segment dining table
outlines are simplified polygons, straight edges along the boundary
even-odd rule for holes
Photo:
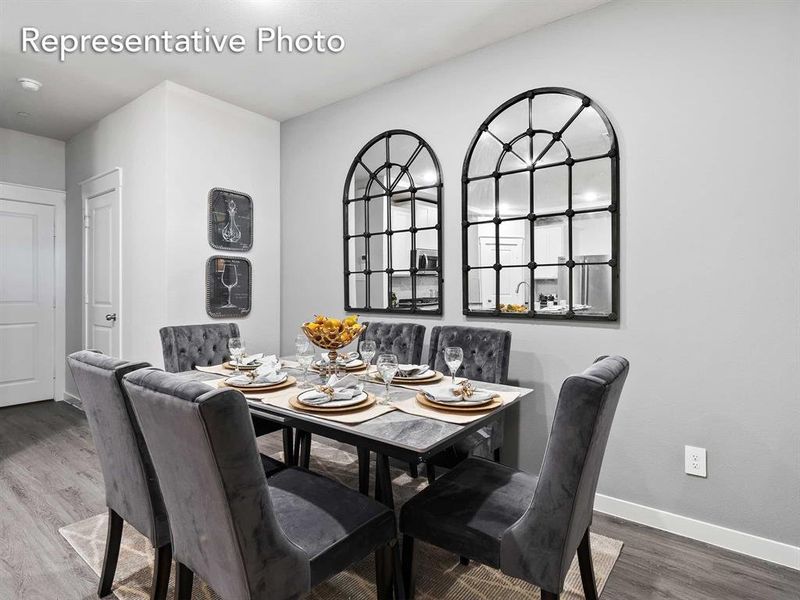
[[[277,425],[295,430],[308,441],[312,434],[354,446],[361,461],[370,459],[370,452],[375,454],[375,499],[394,510],[394,501],[389,461],[395,459],[409,465],[418,465],[426,462],[470,435],[498,419],[508,410],[522,401],[532,397],[533,390],[529,388],[473,381],[476,386],[503,394],[505,400],[493,410],[470,415],[469,422],[451,422],[449,415],[443,414],[442,418],[412,414],[402,409],[411,410],[419,388],[414,385],[391,383],[389,402],[385,402],[385,385],[365,373],[357,373],[365,391],[378,399],[377,406],[385,407],[385,412],[367,420],[349,423],[333,420],[324,415],[298,410],[292,407],[272,404],[244,392],[255,426],[262,419],[272,426]],[[291,390],[295,395],[303,390],[297,386],[306,375],[308,384],[314,386],[325,385],[329,376],[310,370],[306,373],[290,358],[282,359],[282,369],[298,381]],[[219,366],[184,372],[180,374],[190,380],[207,382],[212,388],[220,385],[220,380],[232,374]],[[307,442],[300,446],[301,463],[307,464],[311,445]],[[297,457],[284,437],[284,453],[290,465],[293,457],[296,465]],[[369,489],[363,470],[360,474],[359,487],[363,493]],[[441,383],[448,383],[448,377]]]

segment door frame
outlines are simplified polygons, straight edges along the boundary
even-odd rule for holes
[[[65,400],[66,350],[66,319],[65,315],[66,293],[66,206],[65,191],[0,181],[0,198],[8,200],[34,204],[54,206],[55,229],[53,241],[54,245],[54,303],[55,313],[53,338],[54,342],[53,353],[54,362],[53,385],[54,400]]]
[[[122,290],[123,286],[122,253],[123,219],[122,214],[123,202],[122,167],[116,167],[86,179],[78,183],[80,189],[82,210],[82,271],[81,275],[82,287],[81,303],[82,327],[82,348],[87,349],[88,338],[87,334],[88,320],[87,310],[88,306],[88,280],[87,276],[88,260],[88,238],[86,225],[88,216],[88,200],[97,196],[117,190],[119,201],[117,225],[118,230],[119,262],[117,266],[119,274],[117,319],[120,353],[117,358],[123,358],[123,329],[121,325],[124,314]]]

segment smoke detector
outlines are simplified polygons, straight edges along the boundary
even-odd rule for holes
[[[42,88],[42,83],[36,80],[29,78],[21,77],[16,79],[23,89],[30,92],[37,92]]]

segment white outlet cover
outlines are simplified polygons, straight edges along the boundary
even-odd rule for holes
[[[686,474],[704,478],[707,477],[707,472],[706,449],[692,446],[685,446],[685,470]]]

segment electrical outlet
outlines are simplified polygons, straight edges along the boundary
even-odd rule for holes
[[[704,448],[689,446],[685,446],[685,470],[686,474],[704,478],[707,477],[706,448]]]

